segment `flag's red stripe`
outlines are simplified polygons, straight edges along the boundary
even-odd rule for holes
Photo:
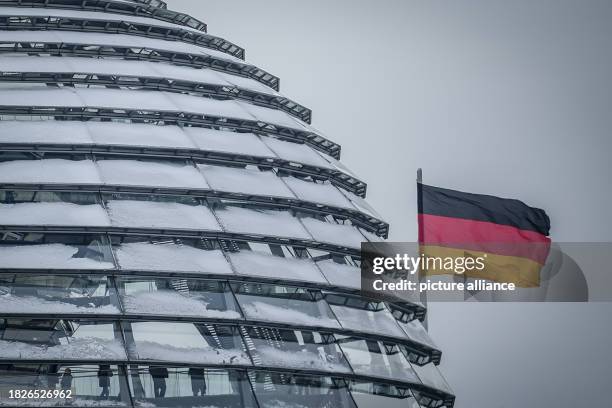
[[[424,244],[444,246],[493,253],[502,255],[523,257],[531,259],[541,264],[545,263],[550,247],[550,239],[542,234],[532,231],[524,230],[511,226],[482,221],[424,214],[419,214],[419,242]]]

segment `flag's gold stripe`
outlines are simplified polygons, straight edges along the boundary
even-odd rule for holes
[[[476,279],[484,279],[496,282],[514,283],[518,287],[538,287],[540,284],[540,271],[542,266],[535,261],[525,258],[488,253],[470,250],[430,245],[421,245],[420,249],[422,254],[426,257],[443,258],[473,258],[482,257],[485,267],[481,270],[473,268],[464,272],[464,276]],[[422,271],[427,275],[432,275],[455,274],[455,272],[434,267],[432,269],[431,261],[429,269],[423,268]]]

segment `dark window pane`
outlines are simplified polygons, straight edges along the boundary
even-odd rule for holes
[[[130,371],[130,382],[134,395],[136,406],[167,407],[203,407],[250,408],[256,406],[250,385],[244,372],[192,367],[136,366],[131,366]]]
[[[288,374],[263,372],[251,372],[250,377],[255,390],[255,394],[262,408],[276,408],[280,407],[303,408],[354,408],[355,406],[343,381],[329,377],[305,376],[292,376]]]
[[[0,406],[67,407],[98,407],[129,406],[129,398],[126,378],[116,365],[70,365],[66,364],[44,365],[12,364],[0,364]],[[53,391],[68,390],[72,392],[71,398],[55,398],[19,400],[16,405],[15,399],[10,399],[8,390],[49,390]]]
[[[52,275],[25,275],[0,275],[0,309],[7,313],[72,313],[118,314],[119,310],[114,289],[106,276]]]

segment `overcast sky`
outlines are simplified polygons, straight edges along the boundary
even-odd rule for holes
[[[281,78],[281,92],[313,109],[315,126],[343,147],[342,161],[368,183],[368,199],[391,224],[391,240],[416,241],[416,210],[415,171],[422,166],[426,184],[522,199],[526,203],[546,209],[552,220],[552,237],[558,241],[612,241],[611,193],[612,67],[612,2],[595,0],[505,1],[313,0],[309,1],[275,0],[169,0],[170,6],[198,17],[208,23],[209,32],[228,38],[247,49],[247,59]],[[608,390],[612,376],[610,304],[495,304],[432,304],[430,310],[430,332],[444,352],[442,368],[457,397],[456,408],[484,408],[609,406]]]

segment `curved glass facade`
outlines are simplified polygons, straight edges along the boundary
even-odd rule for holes
[[[438,371],[441,353],[422,325],[425,307],[399,299],[384,301],[365,298],[359,292],[360,242],[387,238],[388,224],[365,202],[366,184],[340,163],[340,147],[310,126],[311,110],[279,93],[279,78],[245,61],[243,48],[206,32],[206,24],[188,15],[170,10],[161,0],[10,0],[0,3],[0,406],[243,407],[452,407],[454,394]]]

